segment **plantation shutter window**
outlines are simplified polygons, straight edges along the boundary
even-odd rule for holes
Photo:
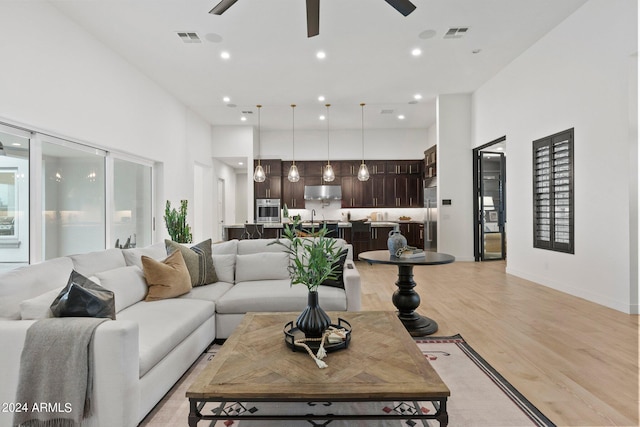
[[[573,129],[571,129],[533,142],[533,228],[534,247],[569,253],[574,253],[574,204],[573,183],[574,179],[573,156]]]

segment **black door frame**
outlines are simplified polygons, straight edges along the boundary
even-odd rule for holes
[[[474,196],[473,200],[474,236],[474,255],[475,261],[485,261],[482,250],[483,240],[483,233],[480,226],[482,221],[479,202],[479,198],[482,193],[482,180],[480,176],[480,167],[481,151],[496,144],[506,141],[506,135],[475,148],[472,151],[473,175],[473,192]],[[499,210],[499,220],[501,231],[501,242],[502,258],[485,259],[488,260],[502,260],[506,258],[505,246],[504,227],[506,220],[506,200],[504,200],[506,195],[506,171],[503,164],[501,171],[502,201],[502,206]]]

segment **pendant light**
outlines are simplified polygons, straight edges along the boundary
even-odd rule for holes
[[[258,164],[255,169],[254,173],[253,178],[255,182],[265,182],[266,176],[262,166],[261,167],[260,150],[261,127],[260,110],[263,105],[257,105],[258,111]]]
[[[359,181],[368,181],[369,177],[370,177],[369,172],[364,160],[364,108],[365,104],[361,102],[362,118],[362,129],[361,133],[362,137],[362,162],[358,171],[358,175],[357,176]]]
[[[327,114],[326,112],[327,130],[327,164],[324,168],[323,175],[323,180],[327,182],[332,182],[335,178],[335,174],[333,169],[330,163],[329,156],[330,141],[329,132],[329,110],[330,104],[326,104]]]
[[[299,182],[300,177],[297,166],[295,164],[295,109],[296,105],[291,103],[292,113],[292,164],[289,170],[288,177],[287,177],[290,182]]]

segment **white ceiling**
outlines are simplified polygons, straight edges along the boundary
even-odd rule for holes
[[[365,102],[365,127],[370,128],[426,128],[435,122],[435,99],[438,94],[473,92],[587,0],[412,0],[418,9],[405,18],[383,0],[320,0],[320,36],[307,38],[304,0],[239,0],[220,17],[208,13],[220,0],[48,0],[63,13],[214,125],[257,124],[256,104],[261,104],[262,129],[290,129],[292,125],[291,103],[295,103],[295,129],[326,129],[326,123],[317,118],[326,111],[324,104],[330,103],[331,129],[359,129],[361,125],[361,102]],[[457,39],[442,38],[451,27],[469,27],[466,35]],[[184,44],[176,32],[196,32],[203,42]],[[318,60],[315,53],[320,50],[326,51],[326,59]],[[245,122],[241,122],[242,111],[253,111]],[[411,54],[413,48],[421,48],[422,55],[415,57]],[[230,52],[226,61],[219,56],[222,51]],[[416,93],[423,97],[416,103],[413,97]],[[393,114],[381,114],[381,110],[393,110]],[[327,101],[319,102],[318,95],[324,95]],[[231,108],[222,99],[229,96]],[[404,121],[397,118],[398,114],[405,114]]]

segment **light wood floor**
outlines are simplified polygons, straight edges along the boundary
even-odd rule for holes
[[[545,287],[505,273],[505,262],[500,261],[483,263],[461,262],[438,266],[414,267],[414,277],[422,302],[417,311],[436,320],[439,325],[438,337],[459,334],[512,384],[546,415],[559,426],[639,426],[638,316],[625,314]],[[362,281],[363,310],[395,310],[390,298],[396,288],[397,270],[396,266],[376,265],[356,262]]]

